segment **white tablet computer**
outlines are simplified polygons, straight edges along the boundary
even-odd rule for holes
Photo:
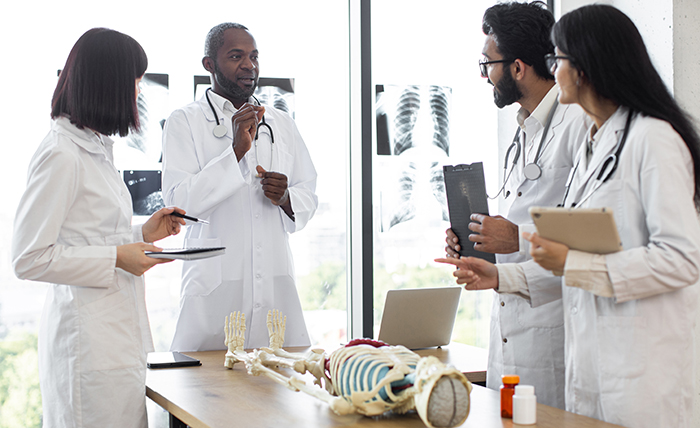
[[[530,207],[529,212],[537,229],[538,235],[551,240],[562,243],[575,250],[599,254],[607,254],[623,250],[611,208],[565,208],[543,207]]]

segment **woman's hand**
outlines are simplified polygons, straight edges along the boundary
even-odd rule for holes
[[[161,251],[163,250],[150,244],[139,242],[117,246],[117,252],[116,267],[137,276],[141,276],[152,267],[157,264],[171,262],[171,259],[158,259],[149,257],[145,255],[144,251]]]
[[[534,261],[538,263],[543,268],[551,271],[556,275],[562,276],[569,249],[566,245],[540,237],[535,233],[522,232],[522,236],[531,243],[530,253]]]
[[[167,207],[155,212],[142,227],[142,231],[145,242],[154,242],[160,240],[169,236],[179,234],[181,226],[186,224],[184,219],[182,218],[170,215],[174,211],[185,215],[185,210],[175,207]]]
[[[495,265],[482,259],[473,257],[463,257],[459,258],[439,258],[434,261],[441,263],[452,264],[458,268],[452,274],[457,278],[456,282],[459,284],[464,284],[466,290],[472,290],[495,289],[498,287],[498,271]]]

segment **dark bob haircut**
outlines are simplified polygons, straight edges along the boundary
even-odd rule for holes
[[[67,116],[78,128],[88,128],[106,135],[118,134],[122,136],[127,136],[130,130],[139,130],[139,120],[135,94],[135,80],[144,75],[147,65],[147,57],[143,49],[137,41],[125,34],[105,28],[90,29],[80,37],[72,49],[61,73],[53,95],[51,117]]]
[[[598,95],[628,108],[633,112],[656,118],[668,122],[682,138],[688,147],[694,162],[695,186],[694,200],[696,208],[700,207],[700,140],[691,121],[672,96],[652,63],[642,38],[636,26],[624,13],[609,5],[591,5],[582,7],[564,15],[552,29],[552,41],[563,53],[572,57],[575,65],[583,74]]]
[[[484,14],[482,22],[482,29],[484,34],[493,36],[495,42],[504,59],[519,59],[532,67],[540,78],[548,80],[554,80],[545,62],[544,56],[555,51],[550,38],[551,30],[555,21],[553,16],[544,3],[537,1],[530,3],[521,3],[515,2],[501,3],[488,8]]]

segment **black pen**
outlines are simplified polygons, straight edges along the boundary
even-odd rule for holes
[[[183,218],[190,221],[199,223],[208,224],[209,224],[209,222],[205,220],[200,219],[183,214],[182,214],[178,212],[174,211],[169,215],[173,215],[177,217]]]

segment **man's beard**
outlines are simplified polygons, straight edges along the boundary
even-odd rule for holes
[[[494,102],[499,109],[519,101],[523,96],[522,92],[519,89],[508,68],[504,67],[504,71],[503,76],[495,86],[494,91]]]
[[[243,100],[247,101],[254,93],[257,86],[257,80],[251,88],[247,89],[243,89],[233,81],[227,78],[220,70],[217,64],[214,63],[215,76],[220,87],[229,95],[234,99],[239,100]]]

